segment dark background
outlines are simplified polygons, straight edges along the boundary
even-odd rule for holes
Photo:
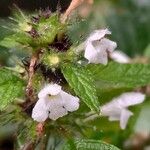
[[[30,11],[33,11],[41,9],[45,9],[49,7],[52,11],[55,11],[57,7],[57,3],[58,4],[62,7],[61,8],[62,13],[68,6],[70,2],[70,0],[1,0],[0,3],[0,17],[6,17],[11,14],[11,9],[12,9],[14,4],[16,4],[19,8]]]

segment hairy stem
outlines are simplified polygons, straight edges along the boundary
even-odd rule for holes
[[[33,96],[34,96],[32,84],[32,80],[35,72],[35,67],[39,58],[40,52],[41,54],[41,49],[39,50],[35,53],[32,55],[30,62],[28,76],[29,77],[28,82],[26,89],[26,94],[30,101],[32,101]]]

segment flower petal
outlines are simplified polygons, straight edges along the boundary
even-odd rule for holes
[[[63,107],[65,103],[65,102],[61,95],[59,94],[55,96],[51,96],[50,98],[46,99],[47,103],[47,107],[49,111],[50,109],[50,111],[54,109],[56,109],[56,107]]]
[[[62,87],[57,84],[49,84],[47,85],[40,91],[38,95],[39,99],[44,98],[48,95],[57,95],[59,92],[60,94],[61,88]]]
[[[44,100],[40,100],[39,102],[38,100],[32,111],[32,118],[37,121],[40,122],[44,122],[48,117],[48,112],[46,108]]]
[[[94,61],[94,59],[97,55],[97,51],[96,50],[93,46],[92,43],[89,42],[86,46],[85,50],[84,57],[90,61],[88,62]]]
[[[116,42],[110,40],[106,38],[102,38],[104,39],[101,39],[100,44],[101,45],[105,46],[105,48],[108,52],[112,53],[115,49],[117,46]]]
[[[61,107],[56,107],[56,108],[51,111],[50,110],[49,117],[49,118],[53,120],[57,120],[59,118],[64,116],[68,114],[67,110],[65,108]]]
[[[99,52],[97,56],[97,62],[103,64],[103,65],[107,65],[108,61],[108,53],[107,55],[106,51],[101,51],[103,52]]]
[[[108,60],[107,45],[102,44],[101,41],[96,41],[92,42],[92,43],[94,47],[97,52],[97,55],[95,59],[96,60],[95,63],[100,63],[106,65],[108,61]]]
[[[68,112],[69,111],[72,112],[72,111],[76,111],[79,107],[79,98],[73,96],[63,91],[62,90],[61,95],[65,102],[64,106]]]
[[[129,92],[125,93],[121,95],[117,98],[116,98],[112,100],[116,101],[116,105],[118,105],[120,107],[126,107],[139,104],[143,102],[145,98],[145,95],[139,92]]]
[[[126,54],[120,51],[115,51],[111,53],[110,54],[111,59],[112,59],[117,62],[120,63],[129,63],[130,59]]]
[[[111,99],[113,100],[109,102],[104,105],[106,109],[106,107],[111,110],[113,108],[119,108],[117,109],[121,108],[119,109],[124,108],[130,106],[139,104],[143,102],[145,98],[145,95],[139,92],[126,92],[128,93],[124,93],[122,94],[118,97]]]
[[[91,34],[87,40],[89,42],[90,42],[102,39],[106,34],[111,34],[111,32],[106,28],[107,29],[97,30],[96,30]]]
[[[121,129],[125,129],[129,118],[131,118],[129,117],[133,115],[133,113],[132,112],[126,109],[123,109],[121,113],[120,120],[120,125]]]
[[[89,60],[89,63],[93,63],[97,64],[100,63],[106,65],[108,61],[108,57],[107,59],[108,56],[106,50],[106,49],[102,44],[101,46],[100,41],[95,41],[91,43],[87,43],[89,44],[86,46],[84,57]]]
[[[116,107],[113,107],[115,106],[111,103],[109,103],[107,104],[102,106],[101,108],[101,112],[102,116],[109,116],[111,118],[120,118],[121,113],[121,109]]]

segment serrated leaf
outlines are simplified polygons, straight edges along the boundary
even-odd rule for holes
[[[9,104],[15,100],[15,98],[22,96],[23,94],[24,81],[22,80],[17,76],[13,74],[13,72],[7,69],[2,68],[1,70],[0,68],[0,102],[1,100],[0,106],[0,110],[2,110]]]
[[[98,65],[90,65],[87,67],[93,75],[93,77],[97,84],[97,87],[103,89],[123,88],[133,88],[142,86],[146,85],[150,83],[150,65],[142,64],[121,64],[112,62],[107,65],[108,66]]]
[[[119,150],[119,148],[116,148],[118,147],[112,145],[99,140],[91,140],[81,139],[77,139],[79,140],[75,140],[72,146],[72,143],[67,143],[64,148],[64,150]]]
[[[82,67],[76,66],[69,64],[65,65],[67,66],[62,67],[62,71],[64,75],[64,76],[68,82],[70,86],[74,89],[75,92],[83,101],[90,109],[95,111],[98,112],[99,112],[99,103],[96,90],[92,77],[88,71],[88,70]]]

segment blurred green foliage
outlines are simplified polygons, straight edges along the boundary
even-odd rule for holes
[[[124,51],[129,55],[132,56],[134,55],[143,54],[145,49],[150,42],[150,26],[149,28],[150,22],[150,5],[142,6],[142,0],[140,5],[137,1],[125,0],[119,0],[116,4],[112,10],[111,14],[106,17],[106,21],[108,25],[112,31],[113,32],[112,36],[114,39],[114,40],[118,42],[118,48]]]

